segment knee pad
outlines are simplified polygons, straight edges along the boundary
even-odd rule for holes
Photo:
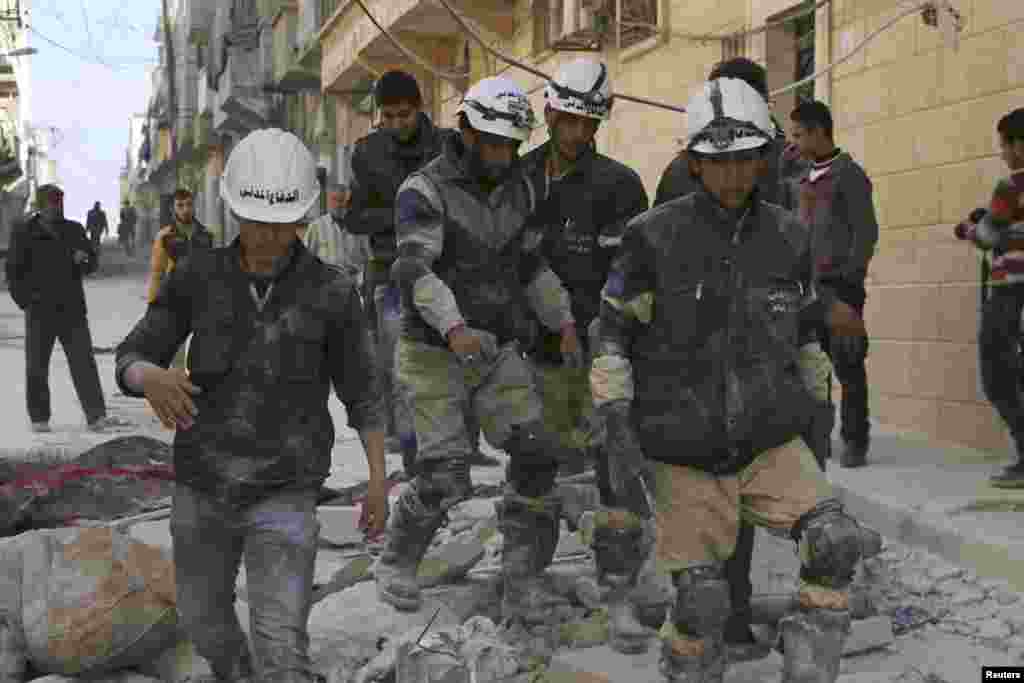
[[[621,528],[615,528],[601,525],[595,528],[592,546],[594,551],[596,568],[599,575],[623,576],[633,578],[639,573],[646,558],[646,546],[643,527],[639,524]]]
[[[446,509],[459,502],[472,496],[473,489],[470,476],[470,466],[468,460],[460,457],[442,460],[429,460],[417,463],[416,474],[412,484],[417,496],[424,506],[433,509]]]
[[[508,480],[520,495],[530,498],[542,497],[550,493],[554,486],[560,460],[567,458],[560,457],[565,449],[541,424],[514,425],[510,438],[502,445],[511,457],[507,472]]]
[[[673,581],[677,590],[676,599],[671,610],[672,622],[678,632],[695,640],[720,637],[731,612],[729,585],[725,578],[723,564],[706,564],[692,566],[677,572],[673,572]]]
[[[851,583],[858,563],[864,555],[863,541],[864,535],[858,522],[846,513],[841,503],[833,498],[820,503],[801,517],[793,527],[792,538],[798,543],[802,566],[800,574],[801,578],[809,583],[833,589],[843,589]]]

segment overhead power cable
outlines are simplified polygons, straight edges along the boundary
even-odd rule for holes
[[[838,66],[851,58],[872,40],[903,18],[917,12],[931,12],[937,16],[940,27],[946,26],[945,22],[952,16],[951,41],[956,49],[956,36],[962,28],[959,15],[948,0],[921,0],[888,21],[867,36],[844,56],[834,61],[811,76],[774,91],[770,95],[775,96],[789,91],[830,72]],[[466,33],[486,51],[510,65],[549,81],[551,77],[543,72],[512,58],[489,45],[475,30],[471,28],[451,5],[448,0],[437,0],[449,13],[462,29]],[[663,109],[685,113],[685,108],[673,105],[619,93],[613,93],[613,97]]]

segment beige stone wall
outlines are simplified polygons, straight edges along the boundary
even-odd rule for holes
[[[995,124],[1001,115],[1024,104],[1024,4],[994,0],[956,2],[967,23],[959,53],[941,47],[938,32],[925,26],[916,15],[902,20],[834,74],[833,93],[838,142],[862,162],[873,181],[882,234],[870,274],[866,321],[873,340],[869,369],[873,412],[883,422],[986,449],[1005,450],[1007,441],[1001,423],[980,392],[975,339],[978,320],[978,261],[975,251],[952,237],[952,226],[976,206],[985,204],[996,178],[1006,170],[999,159]],[[891,0],[836,0],[833,17],[835,54],[841,54],[895,13]]]

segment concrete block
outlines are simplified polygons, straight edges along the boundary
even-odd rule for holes
[[[484,544],[474,534],[466,534],[444,545],[428,554],[419,564],[417,580],[421,587],[431,587],[458,580],[467,574],[469,570],[483,559],[485,552]]]
[[[365,539],[358,525],[361,511],[359,506],[328,506],[317,507],[317,516],[321,526],[320,537],[330,543],[337,545],[348,545],[360,543]]]
[[[890,618],[883,616],[877,616],[866,619],[854,621],[851,626],[851,632],[844,646],[843,656],[849,656],[888,646],[895,641]]]

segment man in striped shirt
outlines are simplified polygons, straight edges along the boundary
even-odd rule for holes
[[[355,235],[348,231],[344,224],[344,217],[348,209],[351,193],[347,185],[333,182],[327,189],[327,198],[328,212],[308,225],[303,238],[303,242],[307,249],[322,261],[346,270],[354,280],[361,283],[364,270],[370,255],[369,238],[364,235]]]
[[[1005,422],[1016,443],[1017,461],[992,477],[991,485],[1003,488],[1024,488],[1024,409],[1019,380],[1022,369],[1020,346],[1021,338],[1021,317],[1024,306],[1024,108],[1019,108],[1004,116],[997,125],[1003,159],[1011,173],[997,183],[988,208],[973,212],[971,218],[956,227],[956,236],[968,240],[984,251],[991,251],[991,271],[986,284],[990,292],[983,306],[979,338],[979,361],[985,394]]]

